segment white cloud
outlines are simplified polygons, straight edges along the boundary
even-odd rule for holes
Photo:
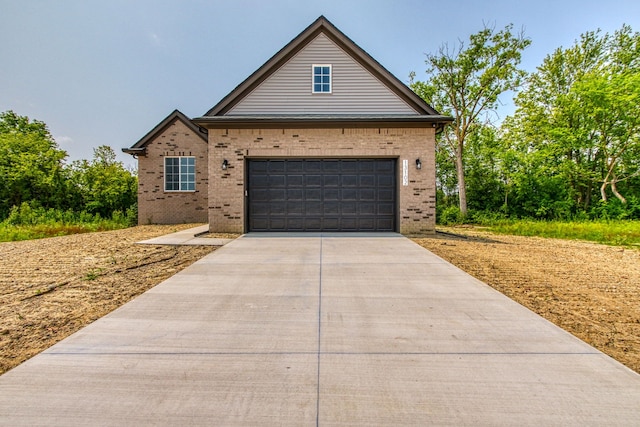
[[[72,138],[68,136],[55,136],[53,137],[56,142],[61,145],[72,145],[74,141],[73,138]]]
[[[70,144],[73,142],[73,138],[72,138],[69,136],[54,136],[53,139],[55,139],[57,143],[62,144]]]
[[[161,40],[160,37],[157,33],[153,32],[152,32],[148,34],[148,36],[153,45],[158,46],[162,45],[161,44]]]

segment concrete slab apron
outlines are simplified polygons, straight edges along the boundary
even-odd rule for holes
[[[0,377],[0,425],[506,425],[637,425],[640,415],[640,376],[399,235],[250,234],[232,242],[119,309],[15,369]]]

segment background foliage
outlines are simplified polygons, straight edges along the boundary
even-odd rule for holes
[[[575,220],[640,220],[640,34],[625,25],[613,34],[603,34],[598,30],[584,33],[568,48],[560,47],[546,57],[533,73],[523,77],[522,86],[514,92],[515,112],[496,125],[487,118],[470,115],[444,97],[438,97],[437,107],[456,118],[456,123],[465,120],[470,124],[462,154],[465,182],[456,177],[456,163],[444,139],[449,137],[446,131],[441,134],[437,150],[437,215],[440,223],[448,224],[466,221],[491,222],[502,219]],[[428,71],[440,73],[424,82],[414,82],[411,87],[429,103],[433,97],[433,84],[451,71],[440,72],[433,69],[433,56],[427,56]],[[473,42],[481,39],[473,35],[468,49],[459,48],[471,62],[484,60]],[[467,214],[458,208],[461,185],[466,192],[469,210]],[[527,48],[522,43],[517,49]],[[487,28],[477,34],[486,34]]]
[[[13,227],[12,233],[17,233],[19,227],[39,225],[49,229],[59,230],[54,232],[42,231],[46,234],[64,233],[64,228],[69,226],[84,227],[88,231],[126,226],[136,222],[137,176],[115,160],[115,153],[109,146],[101,146],[94,150],[94,157],[91,161],[83,160],[65,164],[67,153],[60,149],[44,123],[7,111],[0,114],[0,193],[0,236],[6,227]]]

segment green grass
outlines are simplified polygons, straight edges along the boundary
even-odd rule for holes
[[[0,223],[0,242],[27,240],[69,235],[82,233],[120,229],[128,227],[128,225],[114,221],[106,220],[99,223],[71,224],[48,224],[26,225],[9,225]]]
[[[13,207],[7,218],[0,222],[0,242],[27,240],[91,232],[112,230],[126,228],[137,218],[137,211],[132,210],[126,214],[116,211],[108,218],[104,218],[97,214],[50,209],[34,206],[28,203],[24,203],[20,206]]]
[[[573,222],[521,220],[516,221],[506,220],[489,224],[485,224],[490,230],[495,233],[565,239],[590,241],[610,245],[639,247],[640,243],[640,221],[595,221]]]

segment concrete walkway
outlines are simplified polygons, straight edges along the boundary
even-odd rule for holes
[[[103,425],[252,425],[320,426],[338,425],[546,425],[637,425],[640,421],[640,376],[405,238],[394,234],[299,235],[251,234],[235,240],[117,310],[0,377],[0,425],[94,426]]]
[[[138,242],[139,244],[160,245],[172,245],[179,246],[183,245],[192,246],[222,246],[232,241],[234,239],[225,239],[206,237],[200,237],[208,233],[209,224],[204,225],[188,229],[165,235],[150,239]]]

